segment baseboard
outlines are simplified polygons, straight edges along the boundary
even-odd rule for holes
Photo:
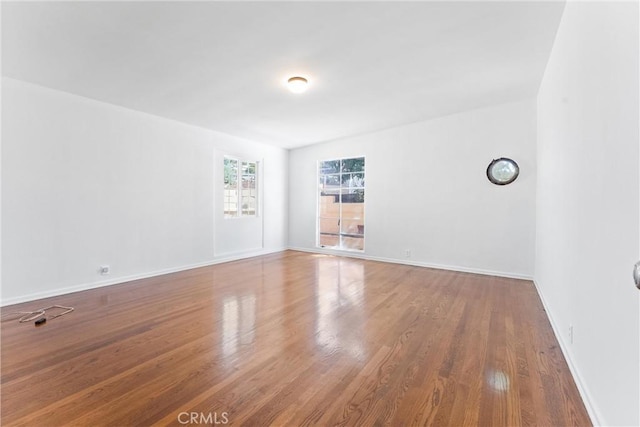
[[[0,307],[26,302],[92,289],[109,286],[142,279],[203,267],[255,257],[284,251],[287,248],[278,248],[280,249],[258,250],[230,254],[226,254],[208,261],[180,266],[159,270],[114,278],[97,282],[87,283],[44,291],[1,300]]]
[[[562,329],[559,328],[539,286],[536,280],[532,280],[545,310],[555,336],[559,344],[564,357],[568,365],[573,378],[587,411],[593,425],[598,426],[602,425],[600,421],[601,419],[591,396],[578,368],[574,363],[567,345],[563,338]]]
[[[525,280],[533,280],[533,276],[524,274],[481,269],[462,266],[456,266],[432,263],[402,259],[398,259],[372,256],[357,252],[334,250],[322,248],[312,248],[290,247],[287,249],[291,250],[312,253],[316,253],[356,258],[375,261],[407,265],[459,272],[463,272],[484,275],[509,278]]]

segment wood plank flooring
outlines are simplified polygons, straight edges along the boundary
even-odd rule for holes
[[[286,252],[182,272],[3,308],[2,314],[57,304],[75,306],[74,312],[41,325],[2,320],[1,425],[48,426],[242,425],[249,426],[414,426],[587,426],[591,424],[532,282],[298,252]]]

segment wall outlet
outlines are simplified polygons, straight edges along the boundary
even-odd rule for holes
[[[103,265],[99,267],[99,274],[103,275],[107,275],[110,274],[110,266],[108,265]]]
[[[573,329],[573,325],[569,325],[568,331],[569,339],[570,344],[573,344],[574,333]]]
[[[405,256],[406,258],[410,258],[411,256],[411,250],[409,249],[405,249]]]

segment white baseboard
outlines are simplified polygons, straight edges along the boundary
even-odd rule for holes
[[[119,277],[101,281],[81,284],[62,288],[53,289],[41,292],[37,292],[1,300],[0,305],[3,307],[9,305],[32,301],[45,298],[63,295],[71,293],[108,286],[177,272],[197,268],[249,258],[283,251],[287,248],[278,248],[280,249],[258,250],[223,255],[212,260],[199,263],[197,263],[137,274]]]
[[[371,256],[358,252],[335,250],[322,248],[312,248],[290,247],[287,249],[297,251],[341,256],[376,261],[430,268],[444,270],[454,271],[501,277],[525,280],[533,280],[533,276],[524,274],[483,269],[461,266],[456,266],[432,263],[401,259]]]
[[[543,305],[555,336],[572,375],[592,423],[595,426],[603,425],[600,423],[601,418],[597,409],[593,403],[593,399],[582,377],[578,368],[573,361],[572,354],[563,338],[562,330],[558,326],[551,311],[537,282],[533,280],[534,285]]]

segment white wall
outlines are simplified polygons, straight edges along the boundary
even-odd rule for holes
[[[288,153],[284,150],[235,138],[173,121],[3,77],[2,84],[2,305],[204,264],[249,251],[266,252],[285,248],[287,240],[287,175],[286,170]],[[260,159],[263,165],[263,216],[243,223],[252,230],[249,234],[238,231],[238,222],[228,227],[222,216],[222,195],[218,194],[222,181],[221,155],[239,153]],[[109,264],[112,272],[108,277],[96,273],[101,264]]]
[[[534,99],[475,110],[356,137],[292,150],[289,157],[289,243],[292,248],[316,250],[317,161],[333,158],[366,155],[366,185],[365,256],[417,264],[519,277],[532,277],[534,261],[536,156],[536,120]],[[491,159],[510,156],[520,164],[521,174],[513,184],[505,186],[492,185],[486,178],[486,169]],[[411,259],[405,258],[405,249],[411,249]]]
[[[568,2],[538,96],[538,145],[537,234],[535,280],[564,351],[574,371],[595,422],[605,425],[639,425],[639,335],[638,293],[631,280],[632,266],[640,256],[639,241],[638,110],[638,3],[584,3]],[[572,344],[567,331],[573,324],[574,338]]]

